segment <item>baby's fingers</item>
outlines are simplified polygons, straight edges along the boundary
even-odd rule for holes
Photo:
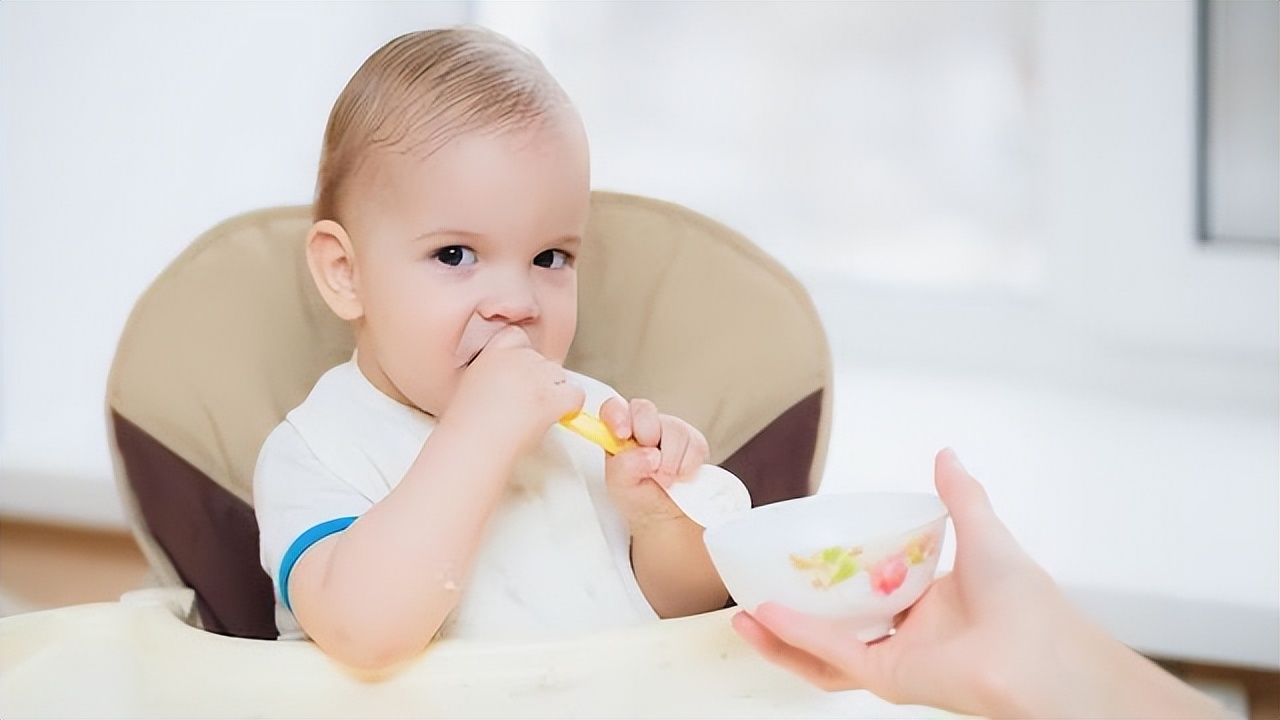
[[[661,472],[672,478],[685,478],[690,476],[706,461],[709,451],[705,437],[688,423],[671,416],[661,416],[662,436],[660,445],[663,455]]]
[[[610,397],[600,406],[599,417],[618,439],[624,440],[632,436],[632,425],[630,409],[626,401],[619,397]]]
[[[638,444],[647,447],[659,447],[663,439],[664,426],[655,404],[651,400],[641,399],[634,399],[629,402],[631,434]]]
[[[556,418],[562,418],[576,412],[581,411],[585,400],[585,391],[579,386],[565,379],[553,381],[552,391],[554,394],[553,405]]]
[[[654,448],[634,447],[621,452],[607,461],[610,465],[612,474],[625,481],[628,486],[636,484],[647,478],[652,477],[656,472],[661,460],[660,451]]]

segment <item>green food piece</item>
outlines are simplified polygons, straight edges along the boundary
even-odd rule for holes
[[[823,563],[830,564],[838,563],[842,558],[847,557],[846,551],[838,546],[832,546],[821,551],[821,559]]]
[[[853,577],[863,569],[860,560],[862,547],[845,548],[833,546],[815,552],[806,558],[793,554],[789,556],[792,565],[799,570],[811,573],[813,587],[824,590]]]
[[[832,575],[829,581],[828,585],[835,585],[854,576],[858,572],[859,568],[857,563],[852,556],[846,554],[840,560],[835,571]]]

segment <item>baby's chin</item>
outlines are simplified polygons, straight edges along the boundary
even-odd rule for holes
[[[445,406],[439,403],[428,401],[408,396],[401,399],[401,402],[417,411],[437,419],[441,415]]]
[[[395,393],[387,393],[396,401],[417,411],[433,417],[439,417],[456,391],[457,383],[461,376],[461,370],[454,372],[452,387],[442,388],[437,385],[432,387],[423,387],[415,385],[412,380],[405,380],[401,381],[391,378]]]

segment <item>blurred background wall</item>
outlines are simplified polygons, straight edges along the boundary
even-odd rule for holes
[[[252,208],[310,201],[322,130],[332,101],[361,60],[388,39],[411,29],[471,21],[506,32],[538,53],[578,103],[592,139],[595,186],[678,201],[724,222],[756,240],[805,280],[825,316],[838,363],[856,379],[887,370],[949,380],[1017,382],[1029,388],[1127,398],[1185,412],[1232,413],[1250,418],[1245,435],[1224,431],[1247,446],[1261,499],[1273,496],[1277,391],[1277,256],[1275,240],[1203,242],[1198,236],[1196,4],[1174,1],[1145,3],[254,3],[2,3],[0,14],[0,513],[120,527],[106,441],[102,396],[114,345],[133,302],[151,280],[194,236],[221,220]],[[868,389],[868,408],[892,414],[894,398]],[[1212,440],[1194,451],[1211,459],[1225,448]]]
[[[154,276],[198,234],[231,215],[266,206],[310,202],[322,135],[331,103],[361,61],[389,39],[411,29],[465,21],[469,12],[465,3],[30,3],[0,5],[0,355],[0,512],[110,525],[123,524],[111,477],[104,416],[105,381],[116,341],[133,303]]]

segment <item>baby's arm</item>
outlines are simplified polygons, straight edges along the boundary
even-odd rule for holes
[[[351,666],[368,669],[384,668],[412,656],[425,648],[455,606],[466,583],[489,516],[499,502],[517,456],[534,443],[560,417],[581,407],[583,390],[566,381],[565,371],[530,348],[522,330],[513,328],[496,336],[468,369],[450,405],[398,486],[344,531],[316,544],[299,559],[288,582],[293,609],[302,628],[327,654]]]
[[[630,531],[632,565],[641,590],[660,617],[680,617],[722,608],[729,596],[702,542],[703,528],[684,515],[663,488],[680,479],[688,479],[705,462],[709,450],[702,434],[683,420],[659,413],[650,400],[632,400],[629,404],[619,398],[611,398],[600,409],[600,417],[619,438],[633,438],[640,447],[622,452],[606,461],[606,476],[610,494],[626,519]]]

